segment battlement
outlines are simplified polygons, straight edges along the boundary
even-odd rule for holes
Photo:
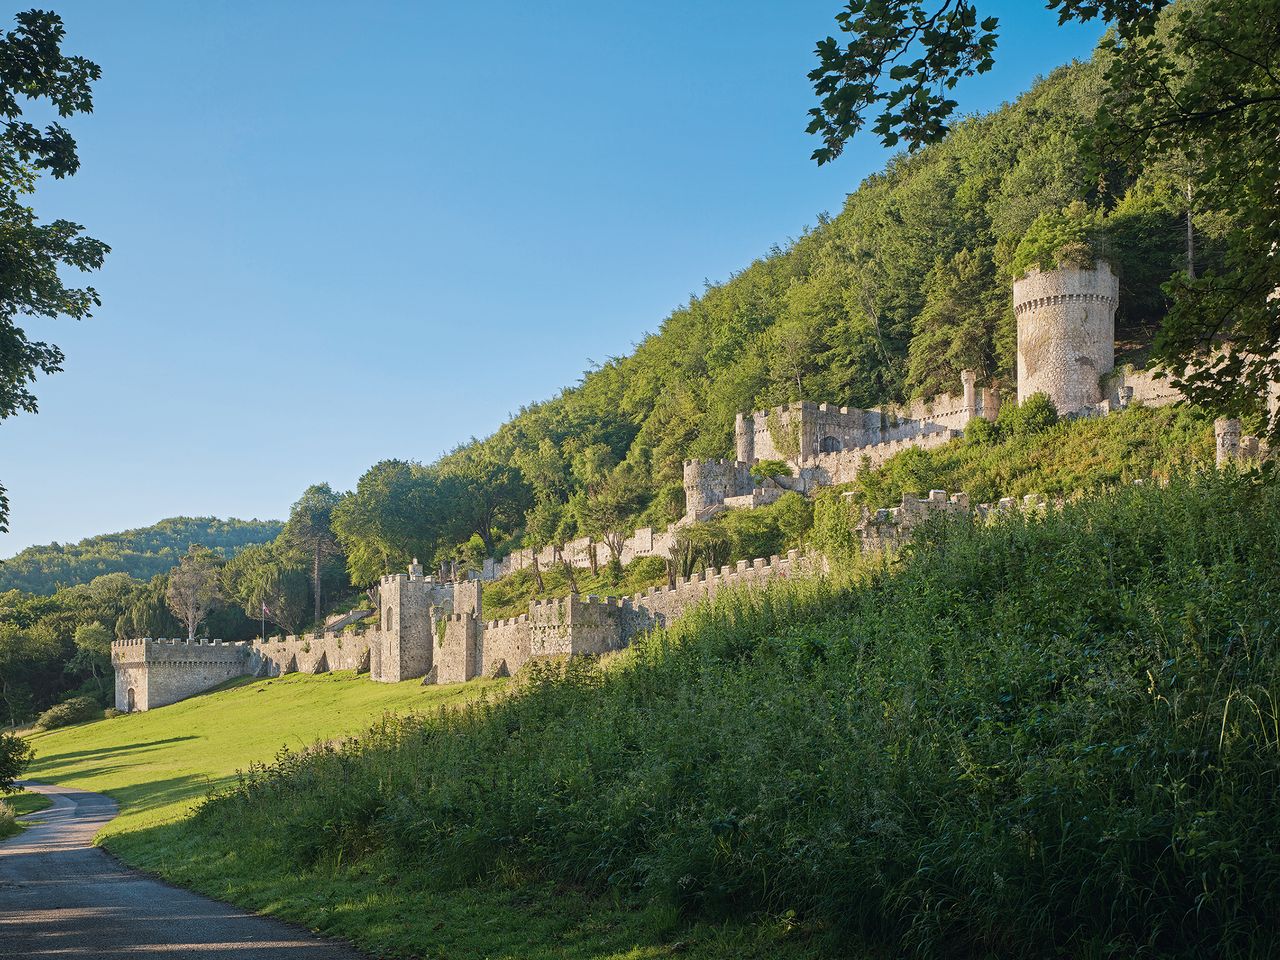
[[[1013,283],[1014,316],[1048,307],[1069,304],[1098,304],[1113,310],[1119,306],[1119,282],[1108,261],[1098,260],[1092,268],[1065,267],[1044,271],[1034,267]]]

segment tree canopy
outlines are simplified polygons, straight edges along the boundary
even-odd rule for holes
[[[1170,306],[1156,343],[1158,357],[1174,375],[1172,380],[1195,399],[1228,414],[1261,414],[1273,435],[1280,436],[1280,411],[1264,402],[1280,375],[1280,271],[1275,251],[1280,239],[1280,199],[1275,176],[1276,129],[1280,127],[1280,70],[1275,63],[1280,40],[1280,0],[1047,0],[1062,22],[1101,18],[1111,26],[1097,53],[1101,82],[1087,122],[1078,133],[1084,169],[1114,195],[1127,178],[1145,173],[1149,182],[1173,179],[1182,196],[1186,255],[1178,273],[1163,278]],[[808,131],[823,138],[812,157],[820,164],[833,161],[869,121],[885,146],[903,142],[912,152],[946,137],[957,102],[946,94],[965,78],[991,69],[997,54],[999,18],[980,18],[981,0],[849,0],[835,16],[844,44],[829,36],[817,42],[818,66],[809,74],[819,101],[811,110]],[[1197,274],[1197,228],[1214,219],[1229,223],[1216,256]]]

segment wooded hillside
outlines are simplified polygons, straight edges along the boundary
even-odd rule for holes
[[[177,517],[163,520],[151,526],[87,538],[75,544],[50,544],[33,546],[0,563],[0,593],[15,588],[30,593],[49,595],[60,587],[87,583],[99,576],[110,573],[124,573],[138,580],[146,580],[173,567],[192,543],[207,547],[226,559],[233,556],[246,546],[271,541],[279,534],[283,524],[277,521]]]

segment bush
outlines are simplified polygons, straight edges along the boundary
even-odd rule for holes
[[[995,424],[984,418],[979,417],[970,421],[964,432],[965,439],[974,445],[990,445],[996,443],[999,437],[999,431]]]
[[[102,707],[92,698],[80,695],[50,708],[40,715],[37,721],[37,727],[47,730],[100,719],[103,715]]]
[[[999,435],[1005,438],[1018,439],[1033,436],[1046,431],[1058,423],[1058,414],[1052,401],[1045,393],[1034,393],[1019,404],[1008,403],[1002,406],[998,415],[996,425]]]
[[[777,477],[792,477],[791,467],[783,460],[761,460],[751,466],[750,471],[752,477],[758,483]]]
[[[31,747],[21,738],[16,735],[0,731],[0,794],[14,792],[14,784],[28,765],[33,755]]]
[[[125,715],[126,712],[113,708],[107,708],[104,712],[104,718],[111,719]],[[340,647],[340,640],[339,645]]]

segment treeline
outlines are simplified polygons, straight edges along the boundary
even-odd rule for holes
[[[206,547],[227,559],[246,546],[271,541],[279,534],[283,524],[277,521],[176,517],[142,528],[88,538],[75,544],[54,543],[29,547],[10,559],[0,562],[0,592],[16,589],[35,594],[51,595],[60,588],[83,584],[108,573],[122,573],[139,580],[145,580],[171,569],[192,543]]]
[[[231,641],[252,638],[265,628],[269,633],[297,632],[320,617],[322,610],[342,602],[365,599],[351,590],[341,557],[329,531],[328,512],[339,498],[325,487],[312,488],[295,504],[288,524],[184,519],[166,521],[149,529],[90,540],[84,544],[148,542],[158,549],[144,553],[152,563],[171,556],[161,572],[145,578],[115,571],[44,595],[13,589],[0,593],[0,726],[27,723],[49,707],[74,697],[91,697],[103,706],[111,705],[115,693],[109,646],[113,640],[142,637],[213,637]],[[183,529],[194,535],[221,533],[214,546],[175,539]]]

